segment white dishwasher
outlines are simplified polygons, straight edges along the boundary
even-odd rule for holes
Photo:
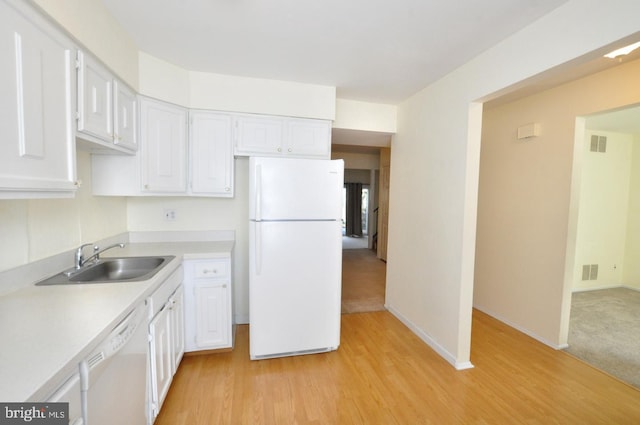
[[[147,391],[147,355],[148,343],[147,310],[146,303],[143,302],[135,308],[114,328],[106,339],[80,364],[81,396],[84,425],[112,425],[116,424],[143,425],[147,423],[146,413]]]

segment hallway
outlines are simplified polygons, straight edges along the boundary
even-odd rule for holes
[[[384,310],[386,271],[386,264],[376,257],[375,251],[367,249],[349,249],[343,251],[342,280],[342,314]]]

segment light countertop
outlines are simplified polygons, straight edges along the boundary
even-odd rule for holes
[[[142,302],[174,272],[182,273],[181,264],[183,259],[222,258],[230,256],[233,248],[233,241],[217,241],[213,242],[179,242],[133,243],[122,249],[116,248],[104,253],[102,257],[173,255],[177,256],[148,281],[125,283],[91,284],[41,286],[28,285],[17,291],[0,296],[0,402],[44,401],[68,376],[77,371],[77,365],[110,331],[133,307]]]

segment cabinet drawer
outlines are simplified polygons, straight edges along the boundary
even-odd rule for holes
[[[194,277],[197,279],[208,279],[227,278],[229,275],[229,262],[226,260],[216,260],[212,261],[195,262],[194,266]]]

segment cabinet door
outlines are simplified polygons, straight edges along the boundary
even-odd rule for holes
[[[187,144],[186,135],[187,116],[186,109],[173,105],[144,98],[140,100],[141,110],[141,145],[143,190],[149,192],[176,193],[185,193],[187,188],[186,159]]]
[[[174,373],[175,373],[183,356],[185,347],[184,340],[184,295],[183,286],[180,286],[175,292],[170,299],[171,311],[171,323],[172,329],[171,333],[172,341],[172,368]]]
[[[235,125],[236,137],[235,155],[262,155],[277,156],[282,154],[283,132],[283,119],[275,117],[243,116],[236,117]]]
[[[191,193],[198,195],[216,195],[224,197],[233,197],[233,176],[232,125],[231,115],[200,111],[191,113],[190,143],[191,151]]]
[[[197,283],[195,289],[196,315],[196,344],[199,348],[208,349],[222,348],[231,346],[230,336],[230,314],[229,287],[228,283],[215,282],[217,283]]]
[[[107,69],[91,56],[78,51],[78,122],[77,127],[79,132],[87,134],[109,143],[113,143],[113,96],[112,75]]]
[[[75,189],[75,146],[72,128],[72,84],[75,80],[72,76],[72,43],[32,12],[28,15],[20,13],[4,2],[0,2],[0,52],[4,53],[0,67],[0,198],[13,198],[27,196],[54,197],[72,193]]]
[[[130,89],[125,85],[115,79],[113,83],[114,109],[114,143],[119,146],[135,151],[138,149],[137,120],[137,100],[135,92]]]
[[[320,158],[329,159],[331,151],[331,123],[328,121],[304,119],[292,119],[287,120],[287,135],[286,154],[290,156],[310,158]]]
[[[171,333],[171,309],[166,304],[161,311],[156,315],[149,325],[150,339],[151,381],[152,401],[154,416],[157,415],[169,389],[173,374],[173,363]]]

